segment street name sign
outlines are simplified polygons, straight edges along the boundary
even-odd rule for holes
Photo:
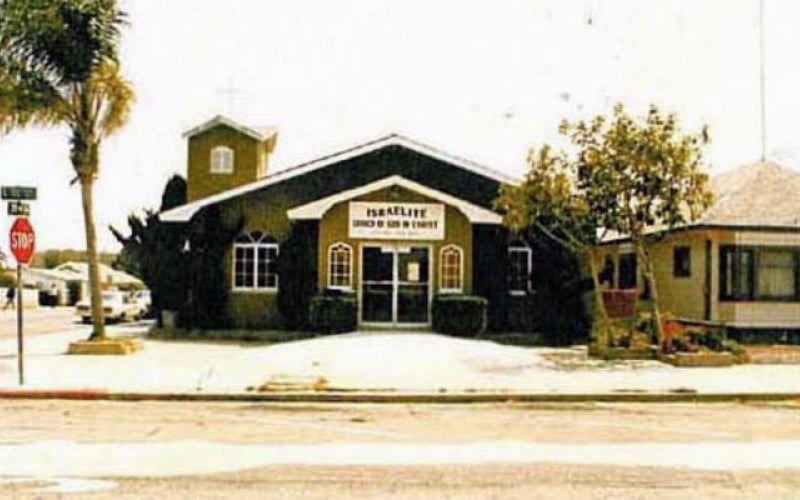
[[[27,218],[19,217],[14,222],[11,227],[9,235],[9,247],[18,264],[25,265],[29,264],[35,249],[35,234],[32,226]]]
[[[30,216],[30,204],[19,201],[8,201],[8,215],[17,216]]]
[[[0,197],[3,200],[37,200],[37,191],[36,187],[24,186],[2,186],[0,189]]]

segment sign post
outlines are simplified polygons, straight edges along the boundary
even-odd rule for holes
[[[24,360],[23,325],[23,299],[22,276],[22,266],[29,263],[33,255],[35,248],[35,234],[32,226],[26,217],[18,217],[12,225],[9,234],[9,247],[17,262],[17,281],[16,285],[17,313],[18,366],[19,378],[19,384],[24,386]]]
[[[17,262],[17,276],[16,289],[17,313],[18,361],[19,381],[20,385],[24,385],[24,367],[23,356],[24,352],[23,335],[23,309],[22,266],[28,264],[34,252],[35,244],[35,234],[27,218],[30,212],[29,205],[21,200],[32,201],[37,199],[37,188],[29,186],[0,186],[0,199],[9,200],[8,209],[8,215],[19,216],[12,225],[9,235],[9,246]]]

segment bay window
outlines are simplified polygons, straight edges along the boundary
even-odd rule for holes
[[[720,247],[720,299],[728,301],[800,301],[800,249],[796,248],[737,246],[728,245]]]

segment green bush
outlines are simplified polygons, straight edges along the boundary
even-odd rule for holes
[[[467,295],[437,295],[434,300],[432,310],[433,330],[442,333],[460,336],[476,336],[482,334],[487,328],[487,312],[488,300],[482,297]]]
[[[309,310],[309,324],[312,331],[327,333],[339,333],[352,331],[356,329],[357,323],[357,300],[353,294],[325,294],[312,297]]]
[[[724,339],[724,334],[720,331],[715,330],[701,331],[696,331],[690,330],[688,333],[689,338],[692,343],[698,346],[705,347],[712,351],[717,352],[725,350],[723,345]]]

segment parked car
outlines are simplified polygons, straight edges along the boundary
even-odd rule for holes
[[[152,301],[151,294],[150,290],[141,290],[134,292],[133,297],[140,312],[140,317],[150,317],[152,312]]]
[[[127,294],[123,292],[113,291],[102,292],[102,305],[105,322],[118,321],[134,320],[141,317],[141,312],[135,300]],[[80,301],[76,305],[76,315],[81,316],[83,323],[92,323],[90,299],[85,299]]]

